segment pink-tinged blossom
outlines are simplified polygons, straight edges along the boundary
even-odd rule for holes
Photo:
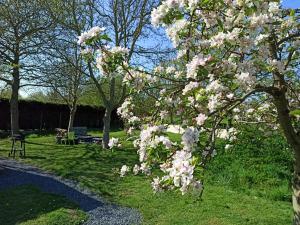
[[[220,32],[216,35],[211,38],[210,43],[212,47],[220,47],[224,45],[224,42],[232,42],[232,43],[237,41],[239,36],[241,32],[241,29],[239,28],[235,28],[231,31],[233,32],[223,33],[225,32]]]
[[[197,123],[197,125],[202,126],[204,124],[208,117],[204,114],[202,113],[200,113],[195,119]]]
[[[131,107],[135,106],[132,104],[132,100],[131,98],[127,98],[123,103],[117,110],[117,114],[121,116],[123,119],[130,120],[131,117],[133,117],[133,113],[131,111]]]
[[[244,121],[248,115],[247,111],[253,99],[258,103],[254,105],[259,107],[259,100],[268,101],[272,96],[266,98],[260,93],[247,96],[249,92],[259,87],[272,87],[272,76],[276,71],[288,76],[287,80],[292,84],[295,76],[291,70],[298,60],[293,54],[289,65],[287,67],[289,52],[297,49],[300,44],[296,37],[289,40],[289,36],[298,31],[298,19],[291,15],[283,19],[282,10],[277,2],[271,1],[231,0],[224,0],[222,4],[216,3],[215,7],[208,7],[203,1],[195,0],[164,0],[160,6],[152,12],[152,22],[156,25],[161,25],[167,32],[169,37],[178,48],[178,56],[175,60],[176,70],[169,68],[160,67],[154,70],[155,76],[162,76],[153,86],[149,84],[149,88],[154,88],[157,96],[157,103],[154,107],[155,116],[145,121],[152,125],[145,126],[140,135],[140,139],[134,143],[137,147],[141,162],[148,166],[159,164],[162,172],[166,175],[164,179],[158,177],[153,180],[152,185],[155,191],[165,190],[167,186],[180,189],[184,193],[195,188],[201,189],[202,184],[197,177],[203,174],[194,173],[195,167],[205,166],[206,161],[198,162],[205,157],[214,157],[217,153],[212,147],[214,143],[209,143],[200,150],[199,131],[189,127],[193,124],[200,129],[201,134],[209,136],[215,134],[218,138],[222,138],[227,141],[225,149],[230,149],[237,136],[235,128],[220,131],[218,121],[222,120],[223,116],[231,116],[238,122]],[[173,112],[179,114],[181,118],[180,126],[187,128],[183,133],[181,143],[172,143],[165,137],[165,133],[153,131],[153,124],[162,123],[159,113],[167,108],[172,108]],[[258,115],[258,111],[270,113],[271,109],[261,107],[250,116],[255,116],[256,121],[267,119]],[[150,153],[163,150],[170,153],[166,156],[160,157]],[[272,50],[270,40],[276,37],[278,48]],[[167,91],[158,92],[162,88],[170,84]],[[172,102],[176,97],[180,98],[180,103]],[[231,109],[237,104],[239,109]],[[288,100],[291,106],[296,103]],[[195,115],[196,110],[203,113]],[[193,18],[189,21],[191,13],[193,13]],[[291,93],[286,92],[288,99]],[[270,36],[270,31],[275,34]],[[208,119],[208,114],[213,117]]]
[[[168,111],[165,110],[160,112],[160,116],[162,120],[168,118]]]
[[[197,82],[192,82],[188,83],[185,87],[182,92],[183,95],[185,95],[189,92],[199,87],[199,83]]]
[[[154,178],[153,177],[153,181],[151,183],[153,190],[155,193],[161,191],[162,190],[160,182],[160,178],[158,177]]]
[[[138,150],[139,158],[140,162],[143,162],[147,160],[148,156],[147,152],[147,148],[151,146],[157,146],[158,144],[157,140],[155,140],[155,136],[153,136],[157,133],[160,133],[164,131],[165,131],[166,128],[163,126],[149,126],[141,131],[140,135],[139,140],[136,141],[135,144],[139,149]]]
[[[216,111],[219,106],[220,106],[221,102],[220,100],[221,96],[220,94],[216,94],[214,95],[210,95],[209,98],[208,105],[207,105],[210,112],[212,112]]]
[[[182,194],[184,194],[188,191],[189,187],[193,187],[193,185],[196,181],[193,175],[194,171],[194,167],[191,162],[192,160],[192,156],[191,152],[186,152],[188,151],[180,150],[182,151],[177,151],[173,158],[171,165],[171,167],[166,171],[168,172],[170,177],[173,181],[174,186],[176,187],[180,187]]]
[[[212,58],[211,56],[206,57],[200,54],[194,57],[191,62],[186,65],[187,71],[187,78],[196,78],[197,76],[197,71],[199,68],[199,66],[204,66],[213,59]]]
[[[140,167],[140,171],[145,174],[149,176],[151,174],[151,170],[150,166],[146,163],[142,163]]]

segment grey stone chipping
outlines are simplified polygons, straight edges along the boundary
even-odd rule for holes
[[[89,219],[83,224],[88,225],[134,225],[141,224],[142,219],[140,213],[136,210],[131,208],[123,207],[110,203],[101,198],[87,189],[79,186],[76,182],[58,177],[52,174],[44,172],[35,167],[31,166],[9,159],[0,158],[0,167],[2,167],[0,174],[0,190],[21,185],[32,185],[36,186],[45,192],[52,193],[64,196],[68,199],[78,204],[81,209],[89,215]]]

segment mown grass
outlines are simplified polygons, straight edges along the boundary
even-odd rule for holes
[[[151,191],[150,180],[141,175],[137,176],[130,175],[124,178],[119,177],[118,170],[123,164],[134,165],[137,161],[136,149],[134,149],[129,141],[124,141],[122,149],[112,151],[102,150],[100,146],[94,144],[88,145],[82,144],[74,146],[56,145],[53,136],[42,136],[32,135],[27,138],[27,157],[24,159],[17,159],[27,163],[32,164],[61,176],[78,181],[83,186],[87,187],[103,196],[109,200],[125,206],[136,208],[142,213],[144,224],[171,225],[175,224],[182,225],[190,224],[195,225],[283,225],[291,223],[292,210],[289,198],[275,199],[266,195],[255,195],[259,192],[244,191],[248,187],[242,182],[235,183],[241,187],[236,186],[231,182],[221,182],[210,177],[212,172],[218,172],[223,175],[216,175],[216,177],[226,180],[225,173],[231,166],[228,162],[221,164],[225,167],[219,167],[210,168],[210,172],[207,175],[207,180],[202,200],[197,200],[193,195],[187,195],[183,196],[177,192],[171,192],[155,194]],[[10,144],[8,139],[0,140],[0,156],[6,156]],[[124,132],[113,132],[112,136],[125,139]],[[224,157],[221,151],[214,161]],[[289,189],[285,179],[282,179],[282,185]],[[259,186],[251,185],[254,191],[257,187],[263,188],[262,184]],[[274,191],[281,186],[276,186],[269,191]],[[267,188],[263,191],[268,192]]]
[[[7,225],[16,225],[14,224],[26,225],[78,225],[83,223],[87,218],[85,213],[78,209],[78,206],[61,196],[42,192],[34,186],[18,186],[20,187],[6,189],[0,192],[0,224]]]
[[[224,186],[228,186],[236,190],[242,191],[245,193],[263,197],[268,199],[277,200],[291,201],[291,184],[293,169],[293,157],[292,152],[289,148],[283,136],[275,132],[267,137],[263,131],[254,126],[253,127],[247,126],[249,127],[244,127],[238,136],[238,142],[228,151],[224,151],[224,143],[219,143],[219,155],[211,163],[207,171],[207,176],[209,181],[214,184],[218,184]]]

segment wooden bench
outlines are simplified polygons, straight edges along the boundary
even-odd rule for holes
[[[103,140],[99,137],[94,137],[88,134],[87,133],[87,127],[73,127],[72,131],[74,132],[75,139],[77,139],[80,144],[80,142],[87,143],[96,143],[94,142],[98,143],[102,141]]]

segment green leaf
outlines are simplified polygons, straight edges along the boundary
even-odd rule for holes
[[[217,17],[217,22],[222,31],[224,31],[224,29],[223,22],[219,19]]]
[[[292,111],[289,113],[291,116],[300,116],[300,109],[297,109]]]
[[[104,34],[100,36],[100,40],[101,39],[108,41],[112,41],[110,37],[106,34]]]
[[[295,9],[292,9],[290,12],[290,16],[293,17],[294,17],[296,13]]]

